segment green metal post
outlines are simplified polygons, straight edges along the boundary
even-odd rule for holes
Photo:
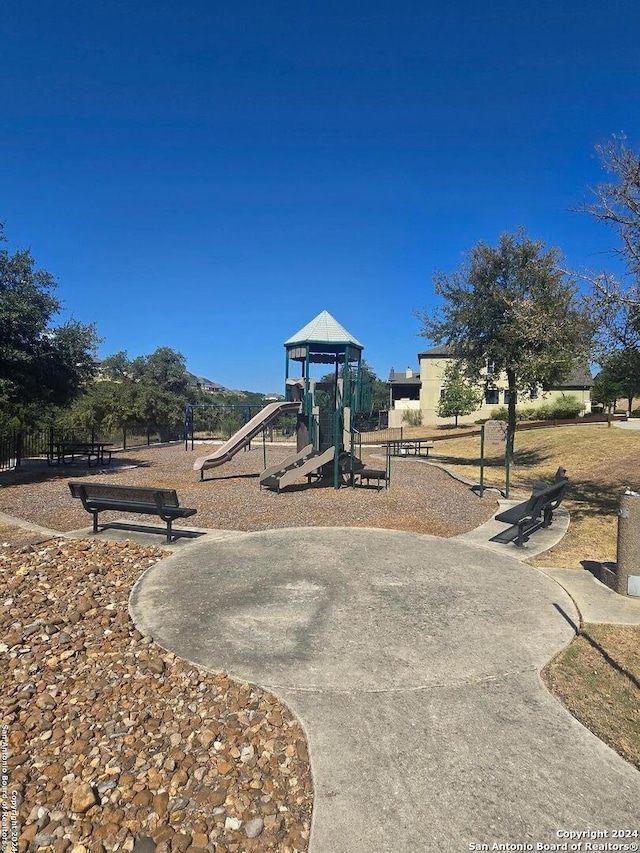
[[[262,430],[263,442],[263,465],[266,470],[267,465],[266,464],[266,430]]]
[[[479,489],[480,493],[480,497],[483,497],[484,487],[484,453],[485,431],[485,424],[481,425],[480,442],[480,487]]]

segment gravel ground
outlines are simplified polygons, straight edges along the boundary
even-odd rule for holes
[[[258,476],[263,467],[263,452],[261,447],[237,454],[229,463],[206,472],[207,479],[202,483],[192,467],[195,458],[205,454],[212,446],[200,445],[193,451],[186,451],[180,446],[160,447],[115,454],[112,465],[99,471],[74,466],[44,469],[0,478],[0,511],[61,531],[89,527],[91,519],[78,501],[71,498],[66,481],[89,476],[105,482],[177,489],[181,505],[196,508],[199,512],[188,521],[194,526],[248,531],[293,526],[349,526],[397,529],[448,537],[473,529],[490,517],[495,508],[495,500],[488,495],[481,500],[466,487],[435,467],[407,459],[392,459],[391,488],[378,492],[375,487],[336,490],[330,485],[315,483],[308,487],[305,479],[279,494],[259,487]],[[267,465],[274,464],[292,452],[293,448],[271,447],[267,447]],[[377,468],[384,467],[384,459],[374,457],[382,452],[375,449],[363,455],[363,461]],[[117,516],[102,512],[100,519],[106,521]],[[154,518],[137,516],[137,521],[154,522]]]
[[[162,651],[134,629],[127,612],[128,591],[143,571],[167,554],[153,548],[95,540],[53,540],[20,548],[4,547],[0,553],[2,604],[0,611],[0,651],[6,663],[1,678],[2,736],[9,774],[8,795],[18,795],[17,851],[101,853],[106,850],[183,851],[280,851],[290,853],[306,851],[310,825],[312,789],[305,738],[298,723],[276,698],[255,686],[234,682],[224,674],[206,674]]]
[[[135,630],[126,612],[129,591],[142,572],[167,553],[158,549],[97,539],[33,541],[39,537],[5,526],[0,559],[2,653],[10,661],[0,678],[3,737],[7,737],[10,789],[18,792],[20,836],[18,852],[42,850],[58,853],[102,853],[106,851],[244,853],[261,850],[300,853],[307,850],[312,806],[312,784],[305,740],[299,724],[276,698],[257,687],[236,683],[224,674],[206,674],[159,649]],[[201,481],[191,465],[209,449],[201,445],[192,453],[175,446],[114,453],[113,465],[98,471],[77,466],[59,469],[39,464],[0,477],[0,511],[63,532],[88,526],[91,518],[69,494],[67,480],[93,476],[104,482],[176,488],[182,505],[198,508],[195,526],[243,530],[309,525],[382,527],[451,537],[483,523],[495,509],[494,498],[480,499],[441,470],[414,460],[393,459],[390,490],[334,488],[318,483],[302,484],[280,494],[259,489],[257,478],[264,465],[262,447],[241,453]],[[268,447],[267,466],[285,457],[293,448]],[[385,465],[373,449],[362,456],[373,468]]]

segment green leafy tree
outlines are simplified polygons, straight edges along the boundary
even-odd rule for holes
[[[146,429],[156,431],[162,440],[168,440],[170,433],[182,423],[185,405],[196,400],[196,392],[189,385],[184,356],[168,347],[160,347],[151,354],[130,360],[124,350],[105,358],[101,365],[101,380],[94,383],[83,397],[74,406],[70,416],[72,422],[96,429],[114,430],[143,425]]]
[[[459,270],[451,274],[437,273],[434,277],[434,290],[443,302],[435,311],[418,311],[417,315],[423,324],[422,335],[438,343],[446,343],[451,347],[452,355],[461,361],[471,381],[479,382],[487,360],[492,360],[495,370],[506,374],[509,394],[508,419],[512,449],[516,422],[516,393],[541,385],[551,385],[566,377],[577,360],[588,360],[593,328],[585,311],[578,307],[576,283],[559,270],[560,254],[556,248],[546,249],[543,243],[529,238],[520,229],[515,235],[503,234],[496,248],[480,241],[470,252]]]
[[[11,255],[5,248],[0,253],[0,418],[14,418],[23,423],[37,421],[44,409],[67,404],[80,394],[95,372],[95,352],[98,340],[94,326],[70,320],[57,327],[52,323],[61,306],[55,295],[56,283],[51,273],[35,268],[35,262],[28,250],[17,251]],[[0,224],[0,242],[5,242],[3,229]]]
[[[619,383],[606,368],[603,368],[596,377],[591,392],[591,402],[601,404],[610,412],[614,409],[617,401],[624,393]]]
[[[477,384],[470,379],[462,364],[456,360],[448,362],[443,375],[443,392],[438,404],[437,411],[438,416],[444,418],[455,417],[455,426],[458,427],[458,417],[470,414],[478,409],[482,401],[483,396]]]
[[[145,385],[158,388],[162,391],[187,397],[189,396],[189,381],[186,369],[186,358],[181,354],[168,347],[159,347],[149,355],[138,357],[129,364],[128,374],[133,380]]]
[[[632,411],[634,397],[640,395],[640,350],[635,348],[626,348],[613,351],[603,362],[603,368],[600,375],[600,388],[605,381],[610,385],[610,391],[618,389],[614,401],[621,397],[627,398],[627,411]]]

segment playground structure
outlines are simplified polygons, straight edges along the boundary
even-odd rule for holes
[[[224,464],[283,413],[297,412],[296,451],[278,464],[265,468],[260,477],[260,486],[278,491],[303,476],[309,478],[317,471],[323,479],[332,479],[335,489],[339,488],[346,475],[353,483],[353,473],[360,464],[355,453],[355,434],[352,418],[365,407],[366,389],[361,369],[363,345],[341,326],[326,310],[286,341],[285,401],[270,404],[260,411],[215,452],[197,459],[193,465],[203,479],[205,470]],[[321,381],[311,376],[311,368],[316,365],[333,366],[333,379]],[[301,374],[298,378],[291,375],[294,363],[300,364]]]

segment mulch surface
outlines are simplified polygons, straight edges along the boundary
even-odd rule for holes
[[[347,526],[397,529],[446,537],[454,536],[474,528],[488,519],[495,509],[495,499],[488,495],[482,499],[438,468],[414,460],[392,459],[390,489],[377,491],[375,487],[333,489],[333,483],[314,482],[309,487],[305,480],[279,493],[259,488],[258,477],[264,466],[262,447],[239,453],[227,464],[205,472],[206,479],[202,483],[193,467],[194,459],[212,450],[211,445],[200,445],[193,451],[186,451],[180,446],[151,448],[116,453],[111,466],[99,470],[70,466],[62,468],[43,468],[0,479],[0,511],[62,532],[87,527],[91,520],[79,501],[72,498],[66,484],[69,479],[95,478],[101,482],[177,489],[181,505],[196,508],[199,512],[188,523],[200,527],[249,531],[298,526]],[[291,447],[267,447],[267,466],[277,463],[295,450]],[[376,468],[385,467],[380,448],[363,452],[363,462]],[[103,512],[99,518],[105,522],[115,517]]]

